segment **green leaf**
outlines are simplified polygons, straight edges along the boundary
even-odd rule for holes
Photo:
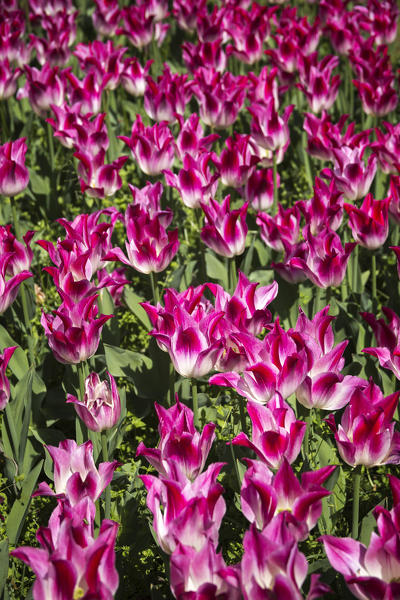
[[[48,195],[50,192],[50,183],[49,178],[44,178],[40,176],[37,172],[32,169],[30,171],[30,183],[32,191],[36,194]]]
[[[11,545],[17,545],[26,517],[31,500],[31,497],[36,485],[43,464],[43,460],[40,461],[29,473],[23,483],[20,497],[15,500],[8,517],[6,527],[8,537]]]
[[[369,544],[371,535],[376,525],[376,520],[373,514],[373,509],[368,512],[366,516],[365,515],[361,522],[360,537],[360,542],[366,546],[370,545]]]
[[[218,280],[223,287],[227,290],[228,284],[228,271],[225,264],[218,259],[217,259],[215,255],[207,251],[205,255],[206,267],[206,272],[208,277]]]
[[[145,311],[139,303],[145,300],[139,296],[133,291],[131,287],[125,285],[124,294],[124,298],[127,305],[131,312],[135,315],[148,331],[152,328],[150,321]]]
[[[13,346],[17,346],[17,347],[11,359],[10,358],[9,366],[18,379],[21,379],[25,374],[29,367],[28,361],[25,352],[17,344],[12,338],[4,327],[0,324],[0,346],[4,351],[4,348]]]
[[[7,538],[0,542],[0,598],[2,594],[6,583],[8,574],[9,558],[9,544]]]
[[[152,361],[145,355],[122,348],[117,347],[106,344],[104,344],[105,354],[108,371],[115,377],[131,377],[133,371],[140,371],[144,368],[150,369],[152,366]]]

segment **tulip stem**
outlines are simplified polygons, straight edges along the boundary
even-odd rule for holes
[[[192,388],[192,400],[193,404],[194,424],[197,429],[199,425],[198,403],[198,398],[197,381],[194,379],[191,380]]]
[[[233,294],[237,286],[237,274],[235,257],[233,256],[230,260],[230,292]]]
[[[372,253],[371,262],[371,266],[372,286],[372,298],[373,302],[376,301],[377,297],[376,272],[376,256],[375,252]]]
[[[173,364],[171,361],[169,369],[169,404],[171,407],[174,403],[175,399],[175,369]]]
[[[35,363],[33,347],[33,338],[32,334],[31,321],[29,317],[28,305],[25,287],[25,285],[23,281],[20,286],[22,308],[27,340],[28,350],[31,365]],[[16,208],[15,203],[10,196],[10,201],[12,212],[14,227],[17,239],[21,242],[23,241],[19,224],[19,220]]]
[[[352,537],[357,540],[358,537],[359,513],[359,498],[360,494],[361,472],[362,466],[358,464],[355,468],[353,472],[353,500],[352,523]]]
[[[157,276],[155,272],[150,272],[150,277],[152,290],[153,300],[155,307],[159,302],[159,294],[157,282]]]
[[[241,426],[242,430],[245,435],[248,435],[245,410],[244,404],[244,400],[243,396],[239,395],[239,408],[240,414]]]
[[[108,441],[107,430],[103,430],[101,433],[101,437],[102,455],[104,463],[109,461],[108,445]],[[110,483],[105,489],[105,518],[110,520],[111,508],[111,494]]]
[[[276,152],[272,150],[273,158],[273,210],[272,212],[274,216],[277,212],[278,202],[278,198],[277,177],[277,165]]]

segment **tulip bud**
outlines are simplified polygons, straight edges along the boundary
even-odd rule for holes
[[[106,429],[110,429],[116,425],[119,420],[121,412],[121,403],[117,387],[114,379],[112,375],[108,372],[111,388],[107,381],[101,381],[97,373],[91,372],[85,381],[85,393],[81,402],[77,397],[69,394],[67,398],[67,403],[74,403],[77,414],[89,429],[96,432],[100,432]]]

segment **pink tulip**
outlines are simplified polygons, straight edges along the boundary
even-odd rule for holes
[[[234,123],[243,104],[246,92],[247,78],[243,76],[234,76],[228,72],[222,74],[216,71],[208,71],[204,68],[199,68],[195,77],[194,94],[199,102],[200,117],[207,126],[218,128],[226,128]]]
[[[154,60],[148,60],[143,68],[136,57],[130,57],[124,60],[124,68],[120,77],[122,86],[126,92],[135,97],[139,97],[143,96],[146,88],[146,77],[147,75]]]
[[[155,19],[155,15],[148,12],[148,7],[151,3],[147,2],[140,5],[131,5],[121,10],[121,14],[123,21],[123,27],[116,30],[116,35],[126,35],[128,39],[135,48],[141,49],[149,45],[153,39],[157,42],[160,47],[166,35],[169,28],[169,24],[164,24]]]
[[[382,171],[387,174],[398,175],[400,168],[399,154],[400,150],[400,128],[399,124],[394,125],[389,122],[384,121],[383,124],[385,127],[387,133],[383,133],[379,128],[375,128],[376,140],[370,144],[370,147],[377,156],[379,165]]]
[[[121,82],[121,76],[125,67],[123,56],[128,48],[114,46],[110,39],[105,43],[98,40],[86,44],[77,44],[74,50],[74,54],[78,60],[80,68],[84,73],[94,72],[98,83],[104,82],[104,89],[115,90]]]
[[[80,506],[70,507],[67,502],[61,503],[60,510],[55,510],[50,518],[48,527],[40,527],[36,535],[41,548],[21,547],[13,550],[13,556],[23,561],[34,571],[36,578],[33,588],[33,600],[42,600],[50,597],[54,600],[64,600],[68,598],[97,598],[105,600],[112,600],[117,590],[119,579],[115,564],[115,546],[118,524],[110,520],[103,520],[96,538],[94,536],[93,518],[95,511],[95,505],[86,499]]]
[[[258,157],[254,155],[249,144],[250,136],[235,134],[234,137],[228,137],[225,143],[226,147],[222,151],[218,158],[216,154],[213,159],[220,175],[221,181],[224,185],[239,188],[245,184],[255,168],[255,166],[259,161]]]
[[[285,151],[289,144],[289,132],[288,121],[295,105],[288,105],[285,109],[282,117],[278,115],[274,100],[271,96],[265,104],[253,104],[248,109],[252,116],[251,127],[251,135],[255,142],[261,147],[267,150],[274,152],[281,150]]]
[[[334,180],[331,180],[329,186],[320,178],[316,176],[315,181],[313,197],[309,200],[305,201],[298,201],[296,204],[303,214],[307,225],[309,225],[312,235],[316,235],[327,227],[335,232],[342,223],[343,215],[343,198],[342,194],[336,187]]]
[[[167,185],[174,187],[179,191],[183,203],[190,208],[199,208],[202,202],[207,204],[213,195],[214,197],[217,191],[219,175],[212,172],[209,166],[209,162],[212,156],[212,152],[202,152],[194,157],[188,153],[183,156],[183,167],[176,176],[174,173],[167,169],[163,171]]]
[[[29,173],[28,169],[25,165],[25,156],[27,149],[26,138],[20,138],[13,142],[10,141],[0,147],[0,194],[6,196],[14,196],[22,192],[27,186],[29,182]]]
[[[131,137],[119,136],[130,148],[133,157],[137,162],[141,170],[148,175],[155,175],[160,174],[163,170],[171,168],[174,161],[174,140],[166,122],[157,123],[152,127],[145,127],[142,122],[140,115],[138,115],[132,127]]]
[[[349,223],[352,231],[353,237],[360,245],[370,250],[374,250],[382,246],[385,242],[388,236],[389,228],[388,212],[390,199],[388,198],[381,200],[375,200],[370,192],[365,198],[360,209],[350,204],[345,203],[344,208],[349,216]]]
[[[110,164],[104,164],[105,154],[105,150],[101,149],[96,156],[80,151],[75,152],[74,155],[80,161],[77,168],[82,192],[86,192],[90,197],[99,198],[104,198],[113,195],[119,190],[122,185],[122,180],[119,172],[129,157],[123,156],[118,158]]]
[[[16,91],[17,87],[17,81],[23,71],[19,67],[12,69],[8,60],[9,59],[5,59],[0,61],[0,99],[2,100],[7,99],[14,95]]]
[[[259,211],[266,211],[273,205],[274,193],[273,169],[260,169],[254,171],[247,180],[243,194],[245,201],[249,203],[252,208]],[[280,187],[280,177],[278,172],[277,175],[277,187]]]
[[[48,340],[49,345],[59,363],[76,364],[88,359],[96,352],[100,341],[101,330],[106,321],[110,319],[113,315],[101,315],[96,319],[98,310],[95,304],[97,296],[85,297],[75,304],[72,299],[59,289],[63,301],[58,310],[54,311],[54,315],[42,313],[41,322]]]
[[[81,80],[76,77],[71,71],[67,71],[66,75],[69,85],[67,92],[69,103],[73,109],[78,109],[81,115],[90,115],[99,113],[101,109],[103,91],[109,79],[107,78],[99,82],[95,72],[91,71]]]
[[[46,446],[54,464],[54,492],[46,482],[40,484],[34,495],[40,495],[66,497],[71,506],[75,506],[87,497],[93,502],[97,500],[110,482],[118,465],[118,461],[100,463],[97,469],[93,458],[93,445],[90,440],[81,445],[77,445],[75,441],[66,439],[60,442],[59,446]]]
[[[245,245],[248,228],[246,222],[246,216],[248,205],[246,202],[240,209],[230,210],[230,195],[226,196],[221,205],[211,198],[208,205],[201,203],[201,207],[206,216],[206,220],[200,234],[201,239],[204,243],[218,254],[230,258],[243,253],[245,249]]]
[[[185,162],[185,155],[189,154],[192,158],[201,160],[202,156],[210,156],[208,153],[214,141],[219,138],[218,134],[212,134],[204,137],[204,132],[198,115],[194,113],[185,121],[181,115],[177,115],[178,123],[179,121],[180,131],[176,139],[176,152],[181,161]]]
[[[340,455],[345,462],[351,466],[362,465],[369,467],[386,464],[400,464],[400,433],[394,431],[395,423],[392,419],[397,405],[400,391],[384,398],[380,389],[371,381],[363,387],[359,386],[353,392],[350,402],[345,410],[340,425],[336,426],[333,414],[326,420],[334,433]]]
[[[197,2],[185,0],[173,0],[173,6],[172,13],[177,22],[178,26],[182,29],[188,31],[194,31],[196,27],[196,20],[198,16],[203,14],[206,10],[206,0],[200,0]]]
[[[286,244],[293,246],[299,241],[300,233],[300,224],[301,214],[297,205],[285,209],[279,203],[278,208],[278,212],[275,216],[271,216],[266,213],[258,213],[256,221],[261,230],[260,235],[265,244],[277,251],[284,251]]]
[[[57,67],[52,68],[46,63],[40,70],[34,67],[25,66],[26,82],[23,88],[18,89],[17,99],[28,97],[33,110],[40,116],[45,117],[49,112],[51,105],[61,106],[64,101],[65,91],[66,91],[65,78],[60,75]]]
[[[343,194],[346,199],[350,201],[355,201],[365,196],[368,192],[375,177],[377,166],[377,158],[371,153],[366,166],[363,160],[363,156],[366,145],[356,148],[352,148],[348,146],[342,146],[340,150],[335,148],[332,151],[334,158],[335,165],[333,170],[327,168],[322,171],[323,175],[334,179],[336,186]]]
[[[144,95],[144,109],[151,119],[159,122],[164,121],[170,123],[174,123],[177,119],[176,114],[184,115],[186,106],[191,99],[193,83],[187,80],[187,74],[180,75],[171,73],[169,66],[165,62],[163,73],[158,78],[156,83],[149,75],[147,78],[147,84]]]
[[[373,355],[378,359],[381,366],[392,371],[398,380],[400,377],[400,318],[393,310],[387,307],[383,307],[382,310],[388,321],[387,325],[383,318],[377,319],[372,313],[362,312],[362,316],[372,328],[375,335],[378,347],[374,347],[364,348],[363,352]]]
[[[209,42],[208,42],[193,44],[189,42],[184,42],[182,45],[182,57],[186,67],[189,71],[195,75],[198,69],[204,67],[217,72],[222,73],[225,71],[227,63],[227,57],[220,38]]]
[[[107,381],[101,381],[97,373],[91,372],[85,381],[85,393],[83,399],[80,400],[76,397],[70,394],[67,395],[67,403],[73,403],[78,416],[91,431],[100,432],[104,430],[113,428],[118,422],[121,414],[121,403],[117,387],[114,378],[109,372],[110,386]]]
[[[162,476],[179,482],[184,485],[188,480],[193,482],[203,470],[212,444],[215,438],[215,427],[213,423],[206,424],[201,434],[195,428],[193,422],[193,412],[177,400],[176,404],[167,410],[155,402],[155,406],[159,420],[160,441],[157,448],[148,448],[141,442],[138,447],[136,456],[145,456],[149,462]]]
[[[15,263],[13,253],[5,253],[0,256],[0,314],[4,313],[7,309],[14,301],[18,294],[20,284],[25,280],[33,276],[33,274],[26,270],[21,271],[10,277],[9,274],[12,270]]]
[[[252,437],[250,441],[246,434],[241,432],[232,440],[233,444],[247,447],[252,449],[260,460],[273,469],[278,469],[284,457],[291,463],[296,459],[300,451],[306,428],[306,423],[297,420],[293,411],[277,392],[265,406],[251,402],[246,405],[252,424]]]
[[[3,410],[6,406],[10,398],[10,384],[8,379],[6,375],[6,370],[9,362],[13,354],[17,347],[15,346],[6,348],[5,348],[2,354],[0,354],[0,410]]]
[[[93,24],[96,31],[97,31],[102,35],[115,35],[117,27],[120,20],[120,11],[117,0],[95,0],[96,7],[92,15]]]

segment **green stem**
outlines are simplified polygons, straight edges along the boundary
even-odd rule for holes
[[[353,499],[352,522],[352,536],[355,540],[358,538],[359,520],[359,500],[360,494],[361,472],[362,466],[358,464],[355,468],[353,472]]]
[[[174,404],[175,400],[175,369],[173,364],[171,361],[169,369],[169,405],[171,406]]]
[[[157,274],[154,272],[150,272],[150,277],[152,290],[153,300],[155,307],[159,302],[159,294],[157,282]]]
[[[316,286],[313,311],[314,311],[314,315],[318,313],[321,309],[322,295],[322,288],[318,286]]]
[[[303,129],[302,136],[302,147],[303,161],[305,169],[307,179],[310,190],[312,192],[314,184],[314,178],[312,166],[307,150],[307,134]]]
[[[35,360],[33,345],[33,338],[32,333],[31,320],[29,316],[27,296],[24,282],[22,282],[20,286],[22,308],[25,327],[27,339],[27,343],[30,360],[30,364],[34,364]],[[13,198],[10,196],[10,201],[14,226],[15,231],[18,241],[22,242],[22,238],[19,219],[17,213],[16,206]]]
[[[0,100],[0,110],[1,116],[2,134],[4,144],[10,137],[9,133],[9,130],[7,125],[6,110],[6,101],[4,100]]]
[[[247,434],[248,435],[247,427],[245,410],[244,403],[244,397],[240,395],[239,398],[239,406],[240,414],[241,426],[243,433]]]
[[[351,256],[352,260],[352,291],[358,293],[358,280],[359,258],[359,245],[357,244]]]
[[[230,291],[232,294],[235,290],[237,286],[237,274],[235,257],[230,258],[230,275],[231,273],[230,280]]]
[[[194,422],[195,427],[198,428],[199,424],[198,403],[198,398],[197,381],[194,379],[191,380],[192,390],[192,400],[193,404]]]
[[[377,300],[377,295],[376,274],[376,255],[374,251],[372,254],[371,261],[371,265],[372,285],[372,298],[373,302]]]
[[[238,492],[240,492],[241,488],[241,481],[238,466],[237,461],[234,450],[234,446],[231,442],[230,444],[230,448],[236,476],[238,488]]]
[[[277,212],[278,202],[278,196],[277,177],[277,166],[276,153],[277,152],[273,151],[273,211],[272,211],[274,216]]]
[[[104,463],[109,461],[108,444],[108,439],[107,430],[103,430],[101,433],[101,437],[102,455]],[[110,520],[111,508],[111,494],[110,483],[105,489],[105,518]]]

